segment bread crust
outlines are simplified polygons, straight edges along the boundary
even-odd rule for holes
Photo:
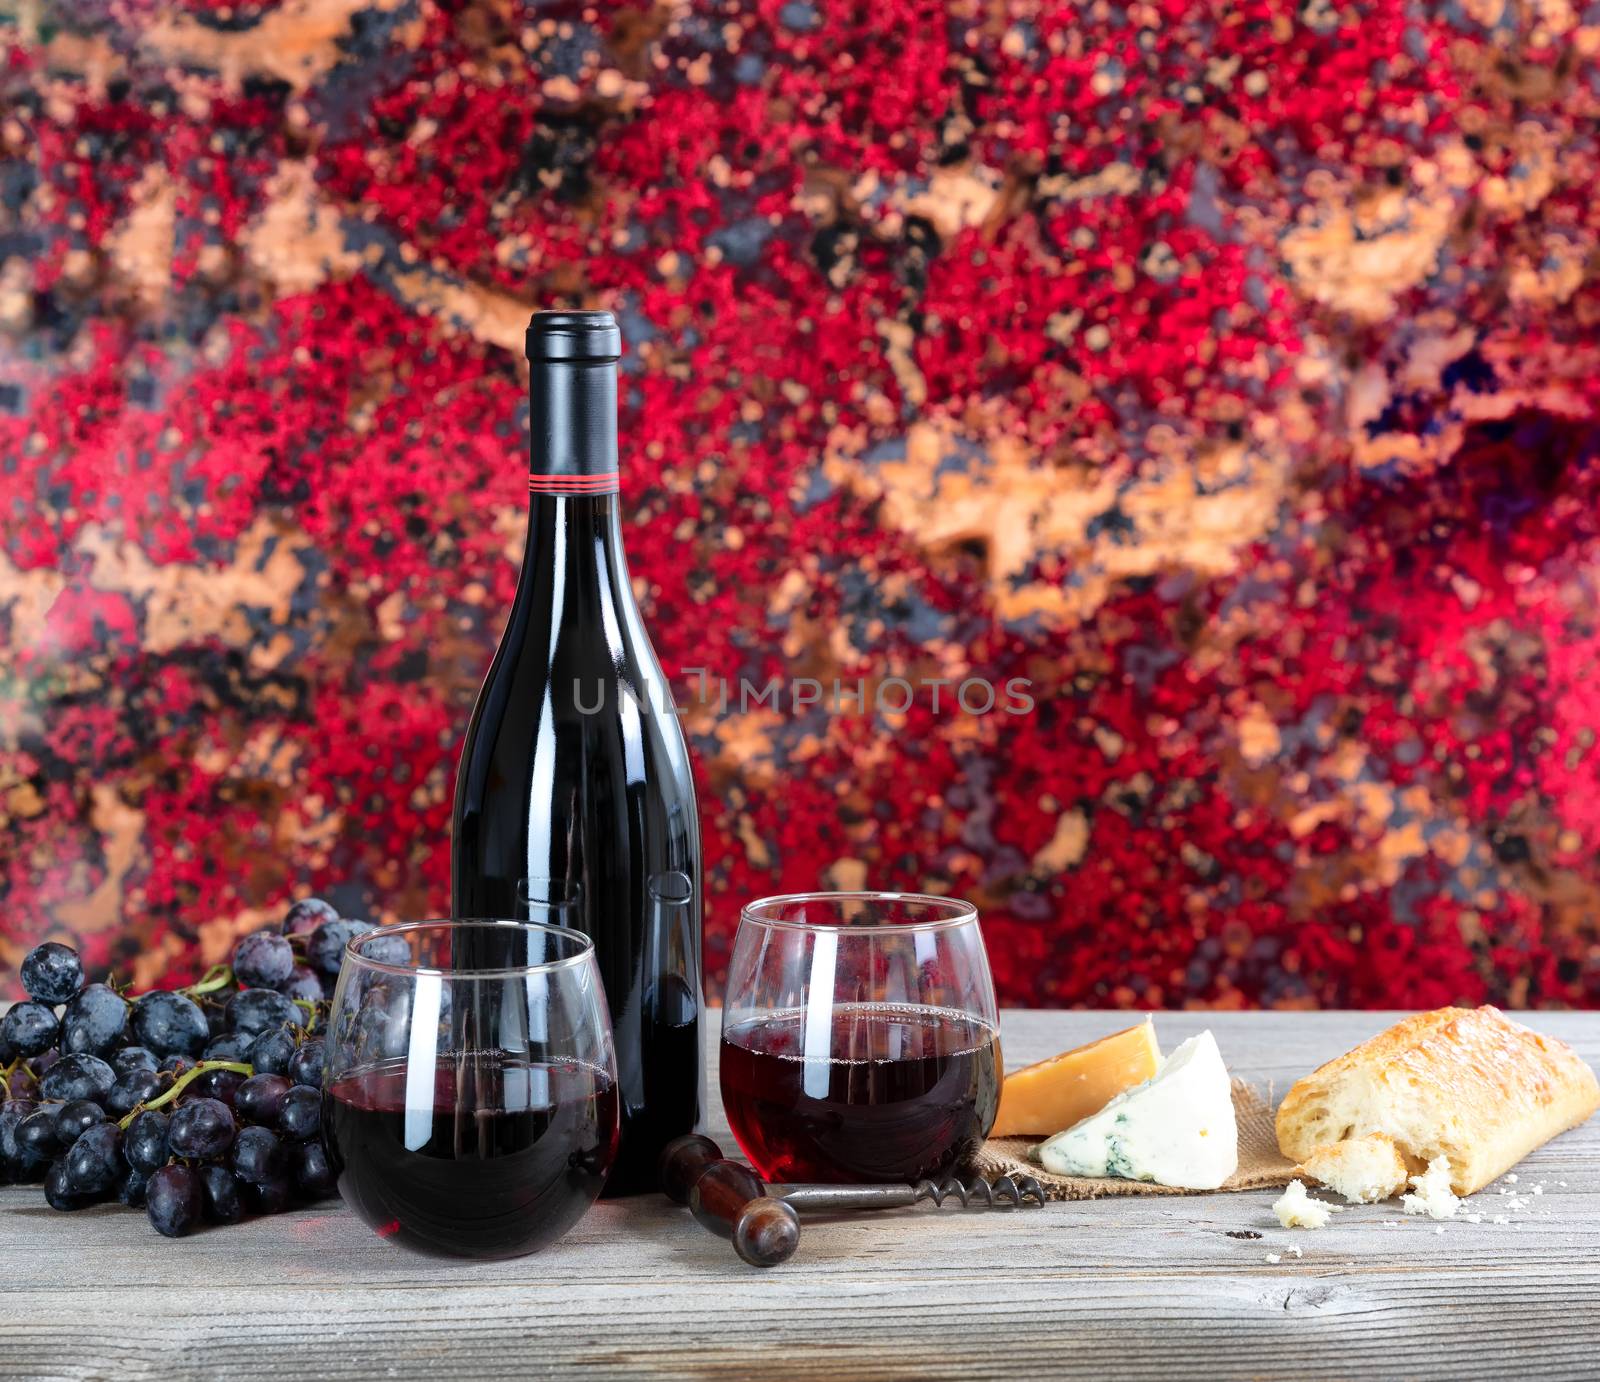
[[[1275,1123],[1280,1149],[1291,1161],[1302,1162],[1319,1147],[1374,1133],[1385,1134],[1417,1170],[1437,1156],[1449,1157],[1452,1189],[1460,1196],[1475,1192],[1555,1135],[1585,1121],[1600,1105],[1600,1085],[1587,1065],[1565,1044],[1527,1029],[1490,1005],[1475,1009],[1445,1008],[1407,1018],[1294,1084],[1280,1106]]]

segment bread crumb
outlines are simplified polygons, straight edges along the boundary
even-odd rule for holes
[[[1475,1224],[1481,1224],[1483,1221],[1483,1215],[1480,1213],[1471,1213],[1465,1216],[1468,1221]]]
[[[1303,1250],[1297,1245],[1291,1244],[1286,1248],[1287,1252],[1297,1258],[1303,1258]]]
[[[1409,1214],[1426,1214],[1435,1220],[1453,1217],[1460,1203],[1450,1188],[1450,1169],[1448,1157],[1440,1156],[1431,1160],[1425,1173],[1411,1176],[1410,1181],[1416,1192],[1402,1196],[1402,1209]]]
[[[1508,1173],[1504,1178],[1507,1184],[1515,1185],[1519,1180],[1519,1176],[1515,1173]]]
[[[1492,1223],[1498,1225],[1504,1225],[1511,1222],[1508,1216],[1504,1215],[1495,1215],[1492,1219]]]
[[[1529,1206],[1529,1200],[1519,1196],[1514,1196],[1509,1199],[1506,1207],[1510,1210],[1515,1211],[1526,1211]]]
[[[1290,1182],[1283,1194],[1272,1207],[1281,1225],[1286,1228],[1320,1229],[1327,1224],[1336,1206],[1310,1198],[1302,1181],[1295,1179]]]
[[[1437,1226],[1434,1231],[1436,1235],[1443,1235],[1446,1231],[1446,1226],[1441,1224],[1442,1225]]]
[[[1265,1259],[1268,1264],[1278,1264],[1281,1260],[1281,1256],[1276,1253],[1267,1253]]]
[[[1544,1188],[1543,1184],[1537,1184],[1532,1187],[1531,1193],[1535,1196],[1541,1196],[1544,1192]]]

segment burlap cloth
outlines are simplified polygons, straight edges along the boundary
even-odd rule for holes
[[[1210,1192],[1184,1190],[1147,1182],[1116,1178],[1067,1177],[1051,1174],[1030,1157],[1030,1153],[1043,1139],[1028,1137],[988,1139],[974,1158],[974,1168],[988,1178],[1025,1174],[1035,1177],[1052,1200],[1075,1200],[1128,1195],[1179,1195]],[[1293,1178],[1294,1164],[1279,1153],[1270,1103],[1253,1087],[1241,1079],[1232,1080],[1232,1092],[1238,1132],[1238,1168],[1218,1189],[1223,1192],[1285,1186]]]

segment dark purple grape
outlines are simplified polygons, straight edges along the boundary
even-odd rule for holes
[[[229,1032],[226,1015],[225,1001],[219,995],[207,995],[201,1006],[206,1017],[209,1037],[212,1041]]]
[[[233,950],[232,965],[236,979],[242,987],[274,988],[288,980],[295,966],[295,955],[289,941],[282,936],[266,932],[258,932],[241,939]]]
[[[209,1038],[209,1030],[204,1011],[186,995],[170,992],[153,992],[142,995],[133,1004],[132,1026],[137,1041],[160,1055],[199,1056]]]
[[[13,1070],[6,1082],[9,1099],[36,1099],[38,1083],[34,1071],[24,1064]]]
[[[97,1195],[113,1190],[126,1164],[122,1152],[122,1132],[116,1123],[99,1123],[82,1132],[68,1150],[65,1158],[70,1189],[77,1193]]]
[[[385,981],[370,986],[363,996],[362,1005],[356,1015],[352,1037],[357,1057],[365,1063],[405,1055],[410,1039],[410,993],[404,988]]]
[[[9,1067],[20,1058],[20,1054],[5,1036],[0,1034],[0,1068]]]
[[[285,1137],[297,1141],[317,1136],[321,1127],[321,1091],[297,1085],[288,1092],[279,1113],[279,1127]]]
[[[75,1054],[64,1057],[52,1065],[40,1081],[40,1090],[46,1099],[64,1102],[89,1098],[103,1103],[115,1082],[115,1073],[105,1061],[89,1054]]]
[[[148,1178],[147,1174],[128,1165],[124,1170],[116,1187],[117,1199],[126,1206],[136,1208],[145,1206]]]
[[[227,1006],[227,1021],[232,1032],[255,1037],[282,1026],[299,1022],[305,1016],[291,999],[270,989],[252,988],[241,990],[229,999]]]
[[[190,1087],[198,1097],[207,1097],[215,1099],[232,1109],[239,1089],[247,1077],[236,1071],[224,1070],[205,1071],[198,1076]]]
[[[70,1001],[63,1013],[61,1044],[65,1053],[84,1053],[108,1057],[126,1037],[131,1008],[123,997],[104,983],[95,983],[87,986]]]
[[[250,1126],[239,1130],[232,1149],[230,1165],[235,1175],[250,1184],[265,1184],[282,1176],[286,1168],[286,1156],[284,1146],[277,1136],[266,1127]]]
[[[63,1054],[59,1049],[53,1048],[45,1051],[34,1057],[28,1062],[35,1076],[42,1077],[57,1062],[62,1058]]]
[[[117,1118],[125,1116],[138,1106],[155,1098],[163,1089],[165,1082],[156,1071],[136,1070],[118,1077],[106,1097],[105,1104],[107,1111]]]
[[[0,1021],[0,1035],[17,1052],[25,1057],[40,1057],[56,1044],[59,1037],[60,1025],[55,1013],[49,1006],[35,1001],[25,1001],[14,1004]]]
[[[173,1053],[163,1057],[157,1073],[180,1075],[198,1063],[197,1058],[177,1053]]]
[[[328,903],[319,898],[311,897],[297,901],[288,909],[280,928],[282,934],[286,936],[308,935],[320,925],[340,919],[337,911]]]
[[[336,1193],[336,1180],[325,1148],[320,1140],[311,1140],[292,1147],[290,1153],[295,1185],[306,1196],[313,1199],[329,1197]]]
[[[345,947],[351,939],[369,929],[364,922],[337,920],[323,923],[310,934],[306,946],[307,964],[330,982],[337,978],[342,962]]]
[[[119,1077],[134,1071],[142,1071],[155,1072],[159,1066],[159,1058],[146,1048],[138,1046],[129,1046],[120,1049],[108,1058],[113,1069]]]
[[[413,959],[410,945],[404,935],[374,935],[360,945],[359,950],[364,958],[378,963],[406,967],[412,965]]]
[[[182,1104],[171,1116],[168,1133],[168,1145],[173,1155],[187,1158],[202,1159],[221,1155],[232,1143],[238,1127],[232,1113],[226,1105],[215,1099],[203,1098]]]
[[[206,1221],[213,1224],[236,1224],[245,1217],[245,1208],[241,1194],[241,1184],[227,1167],[213,1164],[199,1168],[203,1197],[203,1211]]]
[[[167,1140],[169,1125],[169,1117],[158,1109],[139,1112],[131,1121],[124,1135],[123,1149],[125,1158],[132,1167],[150,1175],[171,1158]]]
[[[53,1209],[67,1211],[81,1209],[95,1202],[96,1196],[76,1192],[71,1186],[65,1156],[52,1162],[44,1178],[44,1191],[47,1204]]]
[[[277,1214],[289,1208],[293,1201],[292,1184],[287,1175],[280,1174],[261,1182],[243,1182],[242,1192],[245,1203],[253,1212],[264,1215]]]
[[[29,952],[20,965],[20,977],[23,987],[32,999],[51,1006],[67,1003],[84,985],[84,973],[78,954],[68,946],[55,942],[45,942]]]
[[[56,1135],[61,1147],[70,1147],[82,1133],[90,1127],[106,1121],[106,1110],[94,1101],[85,1099],[73,1101],[59,1106],[56,1113]]]
[[[24,1119],[38,1109],[33,1100],[7,1099],[0,1106],[0,1181],[7,1183],[21,1178],[29,1172],[38,1159],[20,1145],[17,1138],[17,1130]]]
[[[192,1169],[179,1164],[168,1164],[151,1174],[146,1186],[146,1209],[152,1226],[164,1236],[176,1238],[187,1235],[200,1222],[203,1211],[203,1195],[201,1178]]]
[[[234,1107],[240,1118],[247,1123],[265,1126],[276,1126],[283,1102],[291,1087],[290,1081],[282,1075],[259,1074],[246,1079],[236,1093]]]
[[[326,994],[322,981],[315,972],[305,966],[298,965],[292,970],[288,979],[276,986],[276,990],[292,1000],[300,1000],[312,1003],[319,1003],[325,999]]]
[[[287,1031],[281,1029],[260,1035],[252,1044],[247,1060],[258,1074],[286,1075],[296,1049],[294,1037]]]
[[[23,1116],[17,1125],[14,1136],[20,1150],[33,1160],[48,1160],[64,1149],[66,1144],[60,1140],[56,1120],[61,1105],[52,1104],[36,1108]]]
[[[204,1050],[203,1059],[236,1062],[247,1061],[249,1049],[255,1039],[246,1033],[230,1032],[212,1039]]]
[[[322,1038],[313,1038],[305,1041],[297,1047],[286,1074],[295,1085],[307,1086],[317,1089],[321,1088],[325,1059],[325,1044]]]

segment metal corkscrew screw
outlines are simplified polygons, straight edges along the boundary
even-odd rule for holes
[[[802,1184],[769,1186],[767,1192],[798,1209],[816,1212],[844,1212],[909,1206],[928,1201],[939,1207],[952,1198],[962,1207],[1012,1208],[1044,1204],[1046,1199],[1042,1186],[1034,1177],[1005,1175],[992,1182],[983,1179],[949,1176],[937,1182],[925,1179],[912,1184],[860,1185]]]
[[[1044,1205],[1045,1192],[1035,1177],[1004,1175],[995,1180],[949,1176],[937,1181],[924,1179],[912,1184],[862,1185],[805,1184],[769,1186],[749,1168],[724,1158],[714,1141],[701,1135],[692,1134],[676,1139],[663,1150],[660,1164],[662,1189],[675,1202],[688,1205],[694,1218],[709,1230],[732,1241],[740,1257],[754,1266],[775,1266],[791,1257],[799,1244],[799,1211],[835,1213],[902,1207],[928,1202],[941,1207],[949,1199],[966,1208],[977,1206],[1005,1209]]]

